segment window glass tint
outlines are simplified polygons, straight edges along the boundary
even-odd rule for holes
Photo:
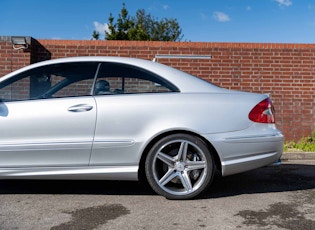
[[[155,93],[174,92],[178,91],[176,87],[164,79],[157,75],[146,70],[133,66],[124,64],[114,63],[102,63],[95,86],[94,91],[95,95],[116,94],[144,93]]]
[[[51,97],[65,97],[84,96],[91,95],[91,89],[94,81],[94,77],[90,79],[83,80],[72,82],[71,82],[57,91],[51,92],[50,98]],[[68,83],[67,80],[59,81],[57,81],[61,79],[60,78],[59,76],[52,76],[53,80],[54,81],[61,84],[63,83],[63,81]],[[58,79],[53,79],[56,78]]]
[[[1,100],[10,101],[36,99],[60,97],[69,97],[91,95],[91,91],[98,63],[88,62],[77,62],[75,63],[64,63],[45,66],[37,68],[24,72],[13,77],[0,84],[0,96]]]
[[[13,83],[9,85],[0,89],[0,98],[3,100],[22,100],[29,99],[30,97],[30,84],[31,80],[30,76],[28,76]]]

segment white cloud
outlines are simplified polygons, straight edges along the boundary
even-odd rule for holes
[[[230,17],[226,14],[222,12],[215,12],[214,11],[213,16],[215,19],[216,20],[220,22],[225,22],[230,21]]]
[[[106,23],[103,24],[96,21],[93,22],[95,31],[96,31],[100,34],[105,34],[105,31],[109,32],[107,31],[109,31],[108,28],[108,24]]]
[[[288,6],[292,5],[292,1],[290,0],[275,0],[279,5],[280,7],[284,6],[288,7]]]
[[[169,5],[164,5],[162,6],[164,10],[165,10],[169,9]]]
[[[152,11],[156,11],[167,10],[171,7],[167,4],[163,4],[156,2],[154,2],[153,5],[152,4],[149,8],[148,6],[148,10]]]

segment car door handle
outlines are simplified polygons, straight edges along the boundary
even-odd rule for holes
[[[85,104],[78,104],[80,105],[75,105],[68,108],[68,111],[73,112],[82,112],[89,111],[93,109],[93,106]]]

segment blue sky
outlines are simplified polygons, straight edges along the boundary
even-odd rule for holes
[[[122,3],[125,2],[130,15],[135,15],[136,9],[143,9],[158,19],[167,18],[176,18],[182,29],[185,41],[218,42],[259,42],[292,43],[315,43],[315,0],[192,0],[92,0],[0,0],[0,36],[9,36],[14,35],[31,36],[37,39],[91,39],[92,32],[96,29],[103,33],[110,13],[117,17],[122,7]],[[102,40],[105,35],[101,34]]]

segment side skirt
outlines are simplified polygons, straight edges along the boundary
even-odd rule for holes
[[[97,166],[93,167],[89,166],[90,167],[44,167],[22,168],[0,168],[0,179],[45,179],[68,180],[127,180],[134,181],[138,180],[138,166]]]

